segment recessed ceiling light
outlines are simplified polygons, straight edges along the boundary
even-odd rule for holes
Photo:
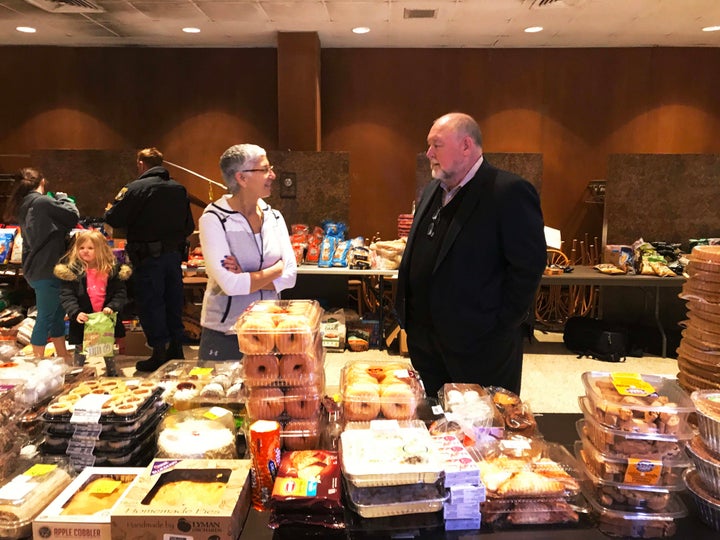
[[[524,32],[529,33],[537,33],[543,31],[543,27],[539,26],[533,26],[524,29]]]
[[[202,31],[198,28],[194,27],[186,27],[182,29],[183,32],[192,34],[199,33]]]
[[[19,27],[16,27],[16,30],[23,33],[35,33],[36,31],[36,29],[32,27],[21,26],[17,26]]]
[[[365,34],[370,32],[370,28],[368,27],[360,26],[362,27],[356,27],[352,29],[352,32],[358,34]]]
[[[710,26],[702,28],[702,31],[707,32],[709,32],[720,31],[720,25],[715,25],[717,26]]]

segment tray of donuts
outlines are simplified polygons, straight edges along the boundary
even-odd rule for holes
[[[418,408],[424,397],[424,391],[417,373],[407,361],[384,361],[350,361],[342,368],[340,386],[344,421],[368,421],[382,418],[396,420],[409,420],[418,418]]]
[[[103,432],[119,431],[134,425],[146,418],[159,403],[162,389],[156,382],[147,380],[114,378],[103,378],[93,381],[82,381],[51,401],[42,417],[43,422],[56,424],[55,430],[63,429],[59,425],[65,425],[71,430],[76,422],[90,423],[89,418],[97,418],[97,422],[103,426]],[[85,417],[80,420],[79,415]]]
[[[246,407],[247,421],[243,425],[248,426],[257,420],[274,420],[279,422],[281,426],[281,444],[284,450],[306,450],[319,448],[319,443],[323,425],[323,417],[321,405],[324,384],[311,386],[281,387],[258,387],[246,389]]]
[[[244,357],[242,365],[242,378],[246,387],[283,386],[299,386],[316,385],[324,378],[324,367],[325,351],[322,345],[322,337],[318,334],[311,349],[303,353],[280,354],[276,353],[249,355]]]
[[[251,304],[236,321],[235,328],[237,334],[239,350],[246,355],[277,353],[282,354],[299,354],[312,352],[319,330],[322,311],[317,301],[311,300],[260,300]]]
[[[150,375],[149,379],[157,382],[164,390],[162,398],[177,410],[185,410],[199,406],[214,405],[220,405],[235,409],[232,404],[240,404],[242,400],[241,391],[243,384],[241,362],[184,361],[186,360],[169,362]]]

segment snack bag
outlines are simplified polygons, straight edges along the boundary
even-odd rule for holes
[[[89,320],[84,324],[83,353],[88,357],[111,357],[114,353],[114,331],[117,317],[117,313],[107,315],[101,312],[98,312],[89,314]]]

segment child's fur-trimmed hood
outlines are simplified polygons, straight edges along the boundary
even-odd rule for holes
[[[73,267],[64,263],[59,263],[54,268],[54,275],[64,281],[75,281],[85,274],[84,269]],[[115,267],[110,277],[116,274],[118,278],[123,281],[127,281],[132,274],[132,269],[129,265],[124,264]]]

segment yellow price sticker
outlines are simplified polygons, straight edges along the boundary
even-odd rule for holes
[[[57,468],[57,464],[36,464],[27,469],[23,474],[26,476],[37,477],[45,475]]]
[[[122,485],[121,481],[110,478],[101,478],[91,484],[89,492],[95,494],[110,494],[114,492]]]
[[[207,377],[212,375],[214,368],[210,367],[194,367],[189,373],[190,376]]]
[[[625,396],[632,396],[643,397],[655,393],[655,388],[650,384],[642,379],[639,373],[627,373],[620,372],[611,374],[612,383],[619,394]]]

